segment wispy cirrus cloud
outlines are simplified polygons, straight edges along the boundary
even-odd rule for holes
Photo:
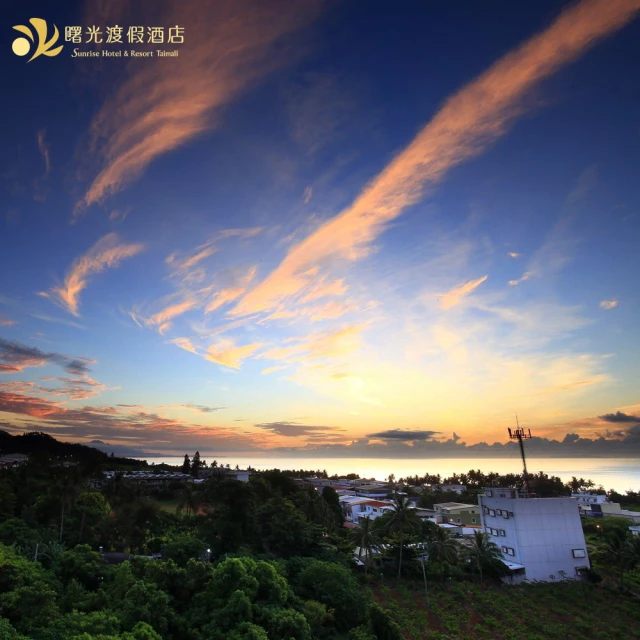
[[[488,279],[486,275],[477,279],[468,281],[462,284],[456,286],[447,292],[440,295],[439,298],[439,302],[442,309],[447,310],[452,308],[460,303],[464,297],[470,294]]]
[[[159,409],[188,409],[195,412],[200,413],[206,414],[211,413],[222,410],[228,408],[224,406],[211,407],[209,406],[190,403],[185,404],[162,406],[156,407]]]
[[[84,376],[88,374],[90,365],[95,364],[95,360],[85,358],[68,356],[54,352],[46,352],[34,347],[28,346],[15,341],[10,341],[0,338],[0,372],[11,373],[21,371],[26,368],[41,367],[47,364],[56,364],[74,376]]]
[[[520,278],[516,279],[513,279],[508,281],[509,286],[517,286],[523,282],[527,281],[528,280],[532,277],[533,273],[534,272],[528,271],[526,271]]]
[[[0,315],[0,326],[11,326],[17,324],[17,321],[5,318],[4,317]]]
[[[37,141],[38,149],[43,159],[45,167],[43,175],[35,180],[34,181],[34,198],[36,201],[43,202],[46,198],[46,193],[43,185],[51,170],[51,164],[49,148],[45,138],[45,130],[39,130],[36,137]]]
[[[618,301],[614,299],[610,299],[612,300],[604,300],[600,302],[600,308],[606,310],[610,310],[618,306]]]
[[[603,38],[622,27],[633,18],[640,8],[635,0],[624,0],[614,3],[604,0],[584,0],[563,12],[552,25],[500,59],[476,80],[465,86],[449,100],[406,148],[365,188],[352,205],[330,220],[289,251],[286,257],[270,275],[240,300],[234,311],[235,316],[267,311],[302,291],[316,275],[313,271],[333,257],[352,261],[367,255],[372,241],[408,207],[420,200],[426,191],[444,178],[450,169],[482,152],[504,134],[518,117],[527,110],[524,100],[532,88],[564,66],[577,58]]]
[[[107,269],[116,267],[124,260],[134,256],[143,250],[143,244],[121,244],[116,233],[109,233],[93,245],[88,252],[75,260],[66,275],[63,284],[52,288],[47,292],[40,292],[39,295],[51,299],[57,304],[75,316],[79,316],[79,295],[87,286],[91,277]]]
[[[185,337],[180,337],[168,341],[169,344],[173,344],[177,346],[182,349],[194,354],[197,354],[197,350],[190,339]]]
[[[217,364],[233,369],[240,369],[243,362],[264,345],[258,343],[254,343],[243,345],[237,345],[228,339],[209,346],[205,358]]]
[[[43,158],[45,165],[45,170],[44,177],[47,177],[49,174],[51,169],[51,165],[49,149],[45,139],[45,130],[40,130],[37,134],[37,138],[38,148]]]
[[[219,124],[221,109],[274,69],[291,62],[297,56],[282,40],[308,24],[317,14],[321,4],[317,0],[295,3],[280,0],[264,3],[253,0],[223,0],[205,5],[195,0],[180,1],[158,2],[148,7],[161,24],[179,24],[185,27],[185,40],[169,71],[165,59],[154,59],[143,65],[132,65],[128,76],[106,101],[92,123],[89,147],[100,160],[101,166],[75,209],[76,215],[92,204],[101,202],[139,177],[151,162]],[[116,2],[111,13],[114,18],[128,7]]]

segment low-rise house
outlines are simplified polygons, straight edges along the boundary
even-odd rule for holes
[[[356,485],[354,487],[355,495],[372,499],[376,499],[385,498],[393,494],[394,488],[387,484],[376,483],[374,484],[370,483],[368,484]]]
[[[634,535],[640,535],[640,526],[630,526],[629,529],[632,533]]]
[[[467,490],[467,486],[460,484],[426,484],[423,488],[429,491],[447,491],[454,492],[459,495],[463,493]]]
[[[393,511],[393,503],[389,501],[367,500],[364,502],[359,504],[359,511],[357,514],[358,519],[370,518],[372,521],[390,511]]]
[[[343,512],[346,522],[356,524],[358,523],[358,515],[360,512],[360,505],[368,501],[368,499],[356,496],[339,496],[339,501],[343,509]]]
[[[598,504],[602,504],[608,502],[608,497],[604,494],[596,494],[589,492],[581,491],[576,493],[572,493],[571,497],[575,499],[580,506],[587,505]]]
[[[468,504],[462,503],[451,502],[435,504],[432,506],[440,518],[440,522],[462,525],[473,525],[480,524],[480,509],[478,505]]]
[[[607,496],[603,494],[593,494],[586,492],[572,493],[572,499],[577,501],[581,516],[589,517],[621,517],[631,520],[635,523],[640,524],[640,512],[623,509],[619,503],[610,502]]]

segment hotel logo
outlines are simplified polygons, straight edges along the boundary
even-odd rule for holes
[[[20,56],[24,56],[34,51],[28,62],[30,62],[41,55],[45,55],[49,57],[57,56],[63,50],[63,45],[53,48],[59,38],[58,26],[54,25],[54,31],[51,38],[47,41],[48,29],[46,21],[40,18],[31,18],[29,21],[35,30],[35,34],[29,26],[21,25],[17,25],[12,28],[27,36],[27,38],[21,37],[16,38],[12,44],[12,49],[15,55]]]

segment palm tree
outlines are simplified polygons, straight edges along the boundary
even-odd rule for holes
[[[499,548],[489,537],[486,533],[476,530],[473,538],[471,547],[467,549],[466,554],[473,567],[478,570],[481,584],[483,580],[483,572],[484,568],[490,565],[502,560],[501,554]]]
[[[387,523],[387,530],[399,533],[400,548],[398,570],[398,580],[401,576],[403,552],[405,539],[405,535],[417,532],[421,525],[421,521],[409,503],[408,498],[404,495],[396,493],[393,497],[393,502],[391,515]]]
[[[79,489],[81,480],[76,472],[75,468],[63,468],[54,487],[54,490],[60,500],[61,508],[60,530],[59,537],[59,542],[62,543],[65,515],[66,508],[72,506]]]
[[[617,570],[620,589],[624,589],[624,574],[640,564],[640,538],[635,537],[625,530],[615,529],[606,532],[605,537],[605,545],[602,551],[603,559],[611,566]]]
[[[429,528],[426,542],[429,558],[431,560],[440,562],[446,564],[454,564],[458,557],[458,545],[456,542],[444,528],[435,525]]]
[[[374,521],[367,517],[360,521],[360,527],[351,530],[350,535],[351,540],[359,549],[358,558],[360,561],[364,550],[366,555],[364,564],[365,568],[365,574],[367,574],[369,565],[372,558],[373,552],[381,543],[381,538],[379,534],[379,530],[374,526]]]
[[[184,483],[181,494],[176,510],[179,514],[184,508],[187,517],[196,513],[199,505],[198,495],[193,490],[191,483]]]

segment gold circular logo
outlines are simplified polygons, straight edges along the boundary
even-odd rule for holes
[[[19,56],[23,56],[30,52],[30,45],[29,41],[25,38],[19,37],[14,40],[12,44],[12,49],[14,53]]]

